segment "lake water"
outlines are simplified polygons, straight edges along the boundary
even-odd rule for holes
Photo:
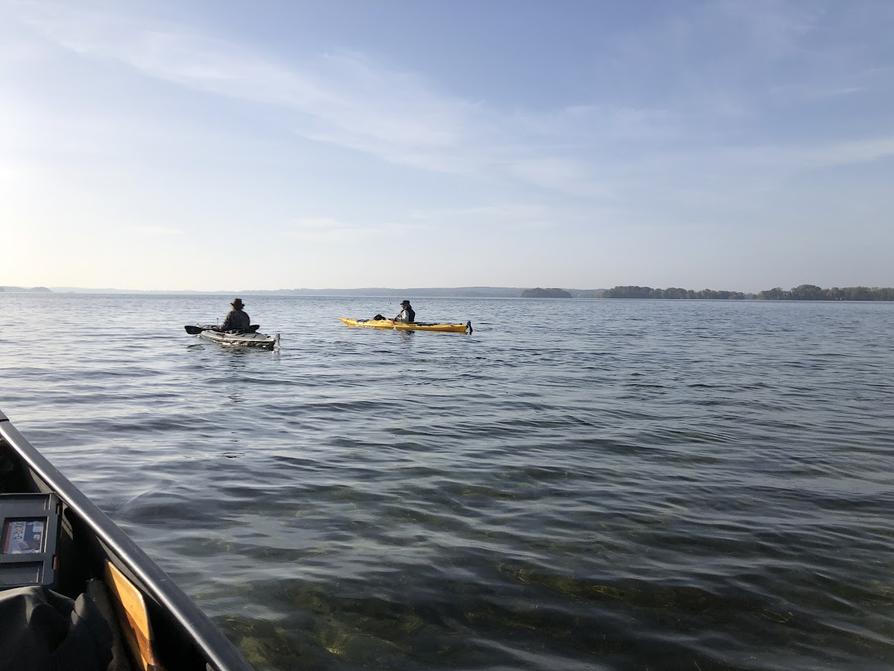
[[[335,318],[397,313],[397,299],[245,297],[248,312],[264,332],[283,334],[280,353],[229,351],[186,335],[181,326],[223,317],[230,297],[0,295],[9,322],[0,334],[0,406],[28,438],[140,544],[217,623],[258,670],[315,669],[588,669],[891,669],[894,657],[894,305],[756,302],[414,299],[418,320],[473,321],[473,336],[346,329]]]

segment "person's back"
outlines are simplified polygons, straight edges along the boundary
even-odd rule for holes
[[[227,315],[223,323],[220,328],[221,331],[248,331],[250,328],[250,318],[248,314],[242,310],[244,303],[238,298],[231,303],[233,308]]]
[[[394,321],[409,323],[415,322],[415,312],[408,300],[401,301],[401,312],[395,317]]]

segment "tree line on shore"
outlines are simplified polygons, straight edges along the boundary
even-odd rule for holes
[[[705,289],[695,290],[672,287],[663,289],[644,286],[617,286],[604,292],[602,297],[609,298],[693,299],[715,299],[738,300],[750,299],[765,300],[814,300],[837,301],[894,301],[894,288],[866,287],[861,286],[824,288],[815,285],[803,284],[786,291],[779,287],[758,292],[757,294],[734,291]]]

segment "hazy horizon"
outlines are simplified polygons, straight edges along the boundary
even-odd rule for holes
[[[218,291],[221,284],[267,287],[609,287],[620,285],[752,291],[810,283],[822,286],[893,286],[894,144],[894,5],[882,2],[784,2],[558,3],[303,2],[168,4],[0,0],[0,229],[7,252],[0,276],[2,285],[112,288],[128,291]]]
[[[0,292],[7,290],[27,292],[46,290],[54,293],[113,294],[143,293],[166,294],[253,295],[300,295],[369,296],[412,295],[434,297],[429,292],[444,296],[457,297],[467,296],[496,297],[510,296],[510,292],[520,292],[532,289],[559,289],[571,292],[577,297],[581,294],[599,293],[614,289],[629,287],[649,288],[659,290],[672,289],[725,291],[756,295],[763,291],[780,288],[786,291],[799,287],[816,285],[802,282],[792,287],[764,287],[754,290],[735,287],[678,287],[671,285],[664,287],[652,287],[640,284],[599,287],[549,287],[544,285],[526,286],[502,286],[492,285],[468,286],[342,287],[249,288],[235,289],[194,289],[176,288],[168,289],[146,288],[142,289],[106,287],[0,285]],[[886,287],[849,284],[839,286],[819,287],[823,289],[863,287],[873,289],[890,288]],[[455,294],[445,292],[460,292]]]

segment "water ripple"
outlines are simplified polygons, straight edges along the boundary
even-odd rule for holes
[[[661,301],[414,300],[423,315],[474,321],[473,336],[346,330],[334,317],[380,313],[388,300],[249,297],[251,315],[268,330],[282,332],[282,352],[234,352],[184,336],[181,324],[213,319],[226,308],[227,297],[0,295],[6,313],[18,315],[29,341],[0,334],[3,408],[42,450],[140,543],[212,615],[258,670],[287,669],[719,669],[887,669],[894,666],[894,480],[889,469],[894,448],[893,305]]]

